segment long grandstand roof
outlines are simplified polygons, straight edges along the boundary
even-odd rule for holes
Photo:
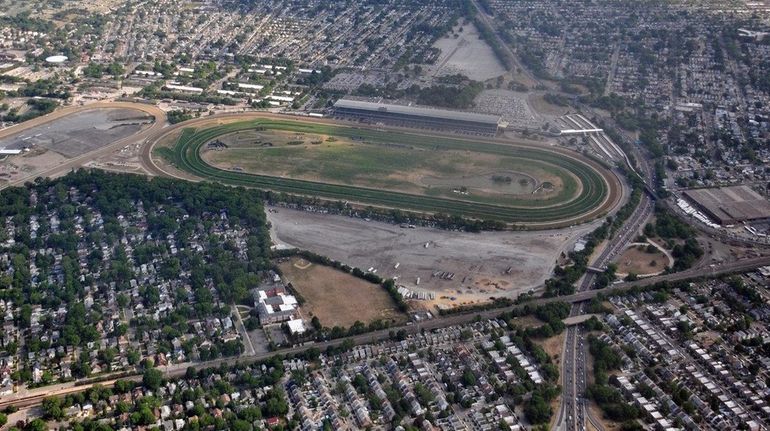
[[[481,123],[492,125],[496,125],[501,121],[499,116],[468,112],[400,105],[372,102],[347,99],[339,99],[333,107],[341,109],[352,109],[382,113],[423,117],[453,121],[461,121]]]

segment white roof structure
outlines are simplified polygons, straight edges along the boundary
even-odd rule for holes
[[[166,84],[165,87],[170,90],[175,90],[184,92],[195,93],[201,93],[205,90],[203,88],[188,86],[172,84]]]
[[[304,323],[301,319],[292,319],[294,320],[289,320],[287,323],[289,330],[291,334],[301,334],[305,332],[306,330]]]
[[[242,83],[238,83],[238,87],[244,89],[248,89],[261,90],[265,87],[262,85],[254,84]]]
[[[68,57],[63,55],[54,55],[46,58],[45,61],[50,64],[60,64],[66,62],[68,59]]]
[[[381,113],[387,113],[399,115],[405,115],[417,117],[424,117],[440,119],[448,121],[466,121],[475,122],[493,125],[498,125],[501,117],[498,115],[493,115],[470,112],[441,109],[416,106],[409,106],[386,103],[381,103],[350,99],[340,99],[333,105],[337,109],[351,109]]]

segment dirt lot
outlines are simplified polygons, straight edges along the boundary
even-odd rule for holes
[[[401,228],[397,225],[351,218],[277,208],[272,208],[267,217],[271,223],[273,242],[280,246],[306,249],[363,269],[374,268],[382,277],[398,277],[397,283],[413,292],[433,294],[433,301],[424,301],[427,307],[440,304],[448,307],[477,302],[488,301],[490,297],[516,297],[521,293],[539,287],[550,276],[556,260],[562,251],[570,251],[578,238],[593,229],[598,222],[559,230],[528,232],[488,232],[476,234],[417,227],[413,229]],[[439,270],[456,274],[451,280],[432,275]]]
[[[54,166],[64,163],[68,159],[60,154],[39,149],[38,150],[9,157],[0,163],[0,184],[17,180],[24,177]]]
[[[625,274],[634,273],[638,275],[650,275],[659,273],[664,270],[667,265],[673,265],[673,263],[665,253],[658,249],[651,253],[648,252],[645,245],[631,244],[616,261],[619,274]]]
[[[481,39],[477,28],[471,22],[453,29],[457,37],[445,37],[438,40],[433,46],[441,50],[441,54],[435,66],[429,66],[430,74],[434,76],[443,76],[461,73],[474,80],[483,81],[503,75],[507,72],[495,55],[493,50],[485,41]]]
[[[545,101],[542,94],[538,94],[530,93],[528,100],[529,105],[535,112],[544,116],[560,116],[565,114],[569,112],[569,108],[551,104]]]
[[[3,130],[3,136],[0,140],[0,148],[15,149],[26,149],[21,154],[10,156],[0,162],[0,185],[33,176],[48,169],[64,164],[68,161],[111,144],[146,129],[153,121],[145,113],[134,109],[112,108],[88,110],[67,115],[49,122],[42,117],[27,123]]]
[[[285,278],[306,301],[301,307],[301,311],[308,320],[316,315],[323,326],[330,327],[336,326],[349,327],[357,321],[368,323],[377,319],[404,322],[405,316],[396,310],[393,301],[382,287],[365,281],[333,268],[309,263],[301,258],[293,258],[278,264]]]

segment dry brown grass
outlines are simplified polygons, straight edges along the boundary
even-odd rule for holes
[[[349,327],[357,321],[368,323],[378,319],[403,322],[406,316],[397,310],[393,301],[383,288],[333,268],[315,264],[308,265],[302,258],[292,258],[278,264],[284,277],[305,300],[300,310],[308,320],[316,315],[324,327],[338,326]]]
[[[638,275],[643,275],[654,274],[664,270],[665,267],[670,264],[666,255],[658,249],[653,253],[648,253],[644,248],[644,246],[634,246],[625,250],[621,256],[617,259],[618,271],[620,273],[627,274],[632,272]],[[654,260],[655,265],[651,265]],[[642,247],[642,251],[638,248]]]

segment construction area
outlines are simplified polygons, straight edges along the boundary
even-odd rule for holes
[[[10,184],[40,175],[53,167],[62,166],[95,151],[100,151],[111,145],[141,133],[145,133],[152,127],[155,120],[154,116],[142,109],[121,108],[92,108],[72,107],[4,130],[0,139],[0,155],[6,156],[0,164],[0,185]]]

